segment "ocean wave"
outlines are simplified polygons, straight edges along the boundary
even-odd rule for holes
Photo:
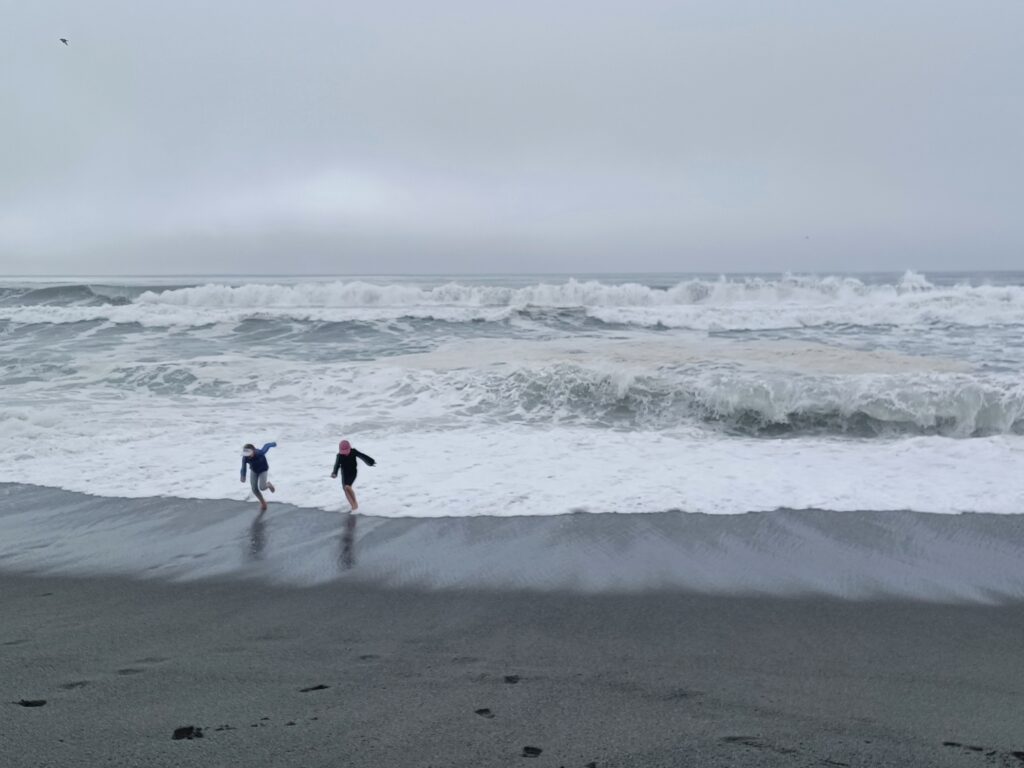
[[[86,306],[119,306],[129,304],[148,289],[141,287],[111,285],[69,284],[68,285],[28,286],[17,288],[0,288],[0,306],[22,307],[45,306],[63,307]]]
[[[711,364],[632,373],[628,366],[590,367],[566,363],[488,366],[442,370],[376,363],[315,364],[286,359],[264,360],[262,372],[237,370],[237,361],[229,358],[175,363],[153,362],[75,370],[68,367],[0,368],[4,385],[49,386],[56,391],[83,389],[119,398],[130,395],[196,398],[205,403],[229,403],[256,397],[267,403],[346,403],[346,408],[368,422],[448,425],[511,424],[545,427],[564,425],[631,431],[708,430],[753,437],[842,436],[861,438],[937,435],[960,438],[1024,433],[1024,384],[1014,375],[921,370],[898,373],[812,374],[761,371]]]
[[[237,286],[213,284],[141,293],[136,303],[199,307],[229,307],[240,308],[454,306],[483,307],[645,307],[694,305],[717,306],[741,304],[820,304],[875,302],[887,302],[904,297],[911,299],[929,295],[944,298],[959,297],[1024,304],[1024,286],[969,286],[936,287],[919,273],[907,272],[899,281],[889,284],[870,284],[849,276],[786,276],[774,279],[753,277],[684,280],[663,289],[636,283],[615,283],[572,279],[559,283],[542,283],[520,287],[451,283],[430,287],[406,283],[383,285],[361,281],[278,285],[254,283]]]
[[[197,326],[257,319],[275,319],[312,322],[381,321],[408,318],[461,323],[515,319],[554,324],[587,321],[614,325],[695,329],[711,331],[834,326],[1024,325],[1024,285],[973,285],[936,286],[920,274],[908,272],[900,281],[873,285],[852,277],[811,277],[690,279],[666,287],[571,280],[518,287],[453,283],[429,287],[412,283],[379,284],[361,281],[302,283],[291,285],[253,283],[241,285],[212,284],[156,289],[82,285],[40,288],[0,297],[0,318],[19,323],[69,323],[95,319],[160,327]]]
[[[734,433],[756,436],[827,434],[860,437],[926,435],[974,437],[998,434],[1024,434],[1024,385],[1015,379],[956,374],[829,376],[756,375],[733,372],[688,372],[672,376],[594,372],[569,365],[537,370],[517,370],[507,375],[486,375],[469,384],[460,375],[445,383],[460,390],[466,403],[456,410],[474,418],[489,417],[504,421],[565,423],[615,428],[663,430],[696,425],[712,426]]]
[[[212,307],[200,309],[187,306],[130,304],[126,305],[70,306],[0,306],[0,319],[19,325],[65,325],[97,321],[103,321],[121,325],[137,325],[149,328],[197,328],[219,325],[234,325],[255,320],[309,323],[387,323],[402,320],[455,323],[497,322],[507,320],[515,314],[513,310],[502,307],[394,307],[332,308],[318,307],[224,308]]]

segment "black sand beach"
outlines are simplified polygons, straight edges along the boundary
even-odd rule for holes
[[[712,596],[664,592],[618,595],[452,590],[431,592],[337,583],[302,589],[209,581],[179,584],[103,579],[0,577],[0,765],[7,766],[567,766],[1024,766],[1024,605],[946,605],[920,602]],[[202,738],[173,739],[176,728],[201,728]]]
[[[579,514],[519,516],[413,517],[353,516],[276,502],[262,515],[255,504],[229,500],[152,497],[110,498],[30,485],[0,483],[0,572],[58,576],[124,576],[173,581],[241,579],[283,586],[311,586],[339,581],[406,589],[486,589],[502,592],[521,590],[591,594],[669,592],[777,597],[814,596],[859,600],[893,599],[951,603],[1024,604],[1024,514],[932,514],[908,511],[775,510],[725,516],[668,511],[639,514]]]

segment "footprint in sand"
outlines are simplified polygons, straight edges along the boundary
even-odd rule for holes
[[[783,755],[796,754],[798,750],[791,748],[777,745],[755,736],[727,736],[720,739],[721,742],[729,744],[736,744],[751,748],[768,751]]]
[[[998,750],[976,745],[964,744],[960,742],[952,741],[942,741],[943,746],[976,753],[984,752],[986,757],[993,758],[1000,755]],[[1008,757],[1012,757],[1024,763],[1024,751],[1013,751],[1003,754],[1004,760]]]
[[[83,688],[89,685],[89,681],[73,681],[67,683],[61,684],[60,687],[65,690],[72,690],[76,689]]]
[[[170,660],[169,658],[152,656],[135,660],[133,663],[138,664],[153,665],[162,663]],[[127,667],[116,670],[117,674],[122,676],[140,674],[146,671],[146,668],[134,667]]]

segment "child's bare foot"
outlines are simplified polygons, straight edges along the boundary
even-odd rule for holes
[[[267,486],[270,492],[274,493],[276,489],[275,488],[273,484],[268,482]]]
[[[260,512],[264,512],[268,509],[267,504],[265,501],[260,503]]]
[[[354,501],[351,505],[351,511],[355,512],[358,508],[358,503]]]

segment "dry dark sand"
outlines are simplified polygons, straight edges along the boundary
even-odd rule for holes
[[[955,606],[908,602],[857,603],[819,599],[737,598],[680,594],[584,595],[498,592],[384,590],[344,583],[300,590],[241,583],[160,584],[107,579],[82,580],[0,577],[0,766],[509,766],[573,766],[1024,766],[1024,606]],[[181,726],[201,726],[203,738],[174,740],[172,733]],[[21,707],[21,700],[46,700],[44,706]],[[541,750],[538,757],[524,756],[524,746]]]

